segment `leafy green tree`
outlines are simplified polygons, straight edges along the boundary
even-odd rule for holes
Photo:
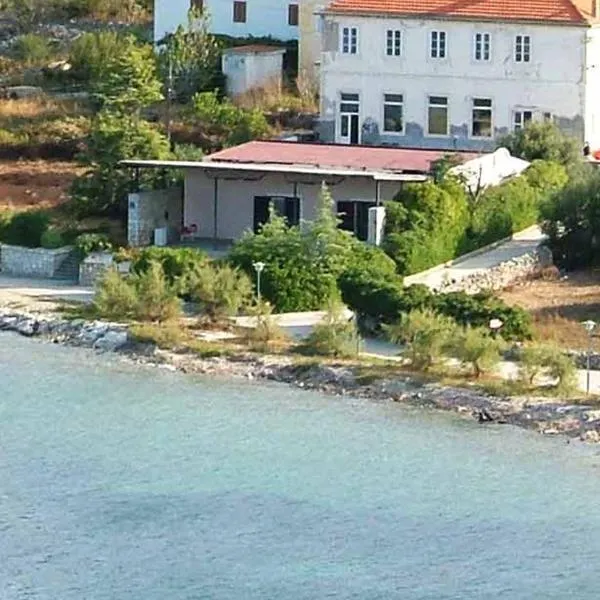
[[[441,183],[428,182],[406,185],[395,200],[386,204],[386,222],[383,249],[395,260],[399,274],[406,275],[421,271],[451,259],[455,257],[469,221],[467,196],[463,186],[454,177],[445,177]]]
[[[581,160],[582,152],[576,140],[562,132],[554,123],[547,121],[545,122],[532,122],[523,128],[499,139],[497,147],[506,147],[512,155],[529,161],[533,161],[538,159],[557,162],[566,166]]]
[[[141,46],[132,35],[125,37],[123,41],[124,46],[119,55],[109,57],[108,62],[94,86],[94,96],[103,108],[128,115],[139,116],[141,109],[159,101],[163,99],[161,83],[158,74],[156,57],[151,46],[147,44]]]
[[[214,89],[219,71],[220,49],[217,40],[210,32],[210,18],[207,10],[191,9],[188,13],[187,27],[179,26],[173,34],[167,36],[161,43],[163,47],[159,57],[160,68],[163,81],[168,81],[172,76],[173,84],[173,92],[177,100],[182,103],[187,103],[195,93]]]
[[[119,167],[119,161],[127,159],[165,159],[170,156],[168,143],[165,137],[150,123],[128,115],[102,111],[97,117],[92,127],[85,150],[79,157],[81,162],[88,167],[87,173],[74,181],[71,190],[71,207],[75,213],[80,215],[99,214],[125,215],[127,194],[133,190],[133,183],[130,175],[126,170]],[[156,184],[157,173],[145,172],[140,173],[139,185],[141,189],[152,189]]]
[[[542,228],[549,237],[549,245],[553,253],[555,262],[569,269],[596,265],[600,264],[600,175],[593,166],[589,166],[582,173],[582,177],[572,178],[568,185],[544,202],[541,209]]]
[[[504,345],[501,338],[496,338],[491,336],[489,331],[481,327],[466,327],[460,329],[451,337],[447,346],[447,351],[449,355],[454,357],[464,363],[471,365],[473,373],[478,379],[482,374],[490,371],[500,363],[501,351]]]

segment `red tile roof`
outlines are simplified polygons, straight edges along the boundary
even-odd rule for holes
[[[224,50],[223,52],[232,54],[243,53],[262,53],[285,52],[285,49],[280,46],[261,44],[250,44],[244,45],[231,47]]]
[[[340,169],[397,172],[429,173],[433,162],[452,152],[444,150],[409,149],[403,148],[291,142],[279,141],[252,141],[247,143],[212,154],[204,160],[244,163],[280,165]],[[461,153],[460,155],[465,161],[478,155],[473,153]]]
[[[584,24],[597,19],[593,17],[593,0],[332,0],[326,10],[333,13],[378,14],[405,16],[424,16],[506,21],[537,21],[561,24]]]

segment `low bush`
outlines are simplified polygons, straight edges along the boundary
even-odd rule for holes
[[[248,342],[258,350],[267,350],[272,343],[284,341],[287,337],[284,331],[275,320],[273,316],[273,307],[267,302],[262,300],[248,309],[247,314],[256,318],[256,325],[247,329],[245,336]]]
[[[8,244],[27,247],[36,248],[41,246],[42,237],[49,227],[50,218],[47,212],[39,210],[34,210],[15,214],[6,219],[4,224],[0,230],[1,241]]]
[[[253,288],[251,280],[244,272],[227,264],[206,262],[195,266],[182,280],[182,285],[190,299],[198,304],[203,314],[213,321],[220,321],[227,317],[236,315],[240,309],[248,304],[252,298]]]
[[[323,320],[315,325],[311,333],[298,347],[298,351],[306,354],[341,358],[356,355],[358,350],[357,329],[353,320],[349,320],[343,312],[343,305],[332,301]]]
[[[415,310],[432,310],[439,314],[450,317],[460,325],[487,328],[491,319],[497,318],[504,322],[500,333],[505,340],[515,340],[530,339],[532,335],[531,315],[522,308],[509,306],[501,300],[486,294],[469,295],[463,292],[433,293],[424,285],[414,285],[405,287],[399,277],[376,278],[364,273],[349,271],[340,277],[340,287],[344,303],[359,314],[362,320],[368,321],[372,326],[395,323],[402,314]]]
[[[488,372],[498,365],[501,359],[501,352],[504,346],[502,340],[491,335],[489,330],[482,328],[466,327],[454,332],[449,341],[447,348],[448,354],[466,364],[471,366],[473,374],[478,378],[483,374]]]
[[[47,229],[42,235],[40,239],[40,244],[42,248],[51,249],[56,249],[65,246],[65,241],[63,235],[59,230],[55,229]]]
[[[413,367],[421,369],[426,371],[438,360],[442,357],[456,329],[456,325],[450,318],[436,313],[428,308],[424,310],[414,310],[405,314],[395,323],[384,328],[389,340],[395,343],[404,345]]]
[[[28,33],[17,37],[14,42],[11,49],[15,58],[29,65],[39,64],[49,59],[52,53],[52,48],[47,37],[45,36],[32,33]]]
[[[551,345],[535,344],[530,344],[521,349],[520,356],[520,366],[519,373],[521,380],[530,385],[534,385],[537,377],[546,374],[556,381],[555,386],[558,391],[565,394],[573,393],[577,386],[577,370],[573,359],[563,353],[559,347]]]
[[[269,126],[262,112],[256,109],[247,110],[236,106],[227,99],[220,100],[215,92],[202,92],[194,96],[192,100],[192,119],[199,121],[208,132],[221,138],[224,146],[231,146],[266,136],[269,131]]]
[[[129,331],[133,339],[139,342],[156,344],[160,348],[169,349],[173,349],[181,345],[185,340],[184,332],[178,322],[167,322],[158,324],[150,323],[136,323],[131,325]]]
[[[104,251],[109,252],[113,250],[112,244],[108,235],[99,233],[85,233],[76,237],[74,244],[75,249],[80,260],[82,260],[90,254],[94,252],[100,252]]]
[[[106,318],[120,320],[134,319],[144,321],[164,322],[176,320],[181,314],[181,304],[173,289],[169,284],[160,263],[153,262],[144,273],[123,277],[114,269],[108,269],[98,282],[93,303],[94,309],[99,316]]]
[[[131,259],[131,272],[138,274],[145,273],[153,262],[157,262],[161,264],[166,277],[169,284],[177,287],[179,293],[184,296],[190,295],[184,283],[197,268],[205,265],[208,261],[207,255],[198,249],[188,248],[148,247],[133,252]]]

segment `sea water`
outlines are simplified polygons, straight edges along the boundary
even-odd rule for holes
[[[1,334],[0,339],[0,600],[290,600],[345,599],[459,600],[596,599],[600,558],[600,461],[595,449],[504,426],[482,426],[448,415],[386,403],[328,397],[273,384],[194,377],[124,363],[120,359]]]

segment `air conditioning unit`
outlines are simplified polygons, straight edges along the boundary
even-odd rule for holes
[[[368,208],[368,235],[367,240],[369,244],[376,246],[380,246],[382,242],[384,233],[385,213],[385,207],[381,206]]]

